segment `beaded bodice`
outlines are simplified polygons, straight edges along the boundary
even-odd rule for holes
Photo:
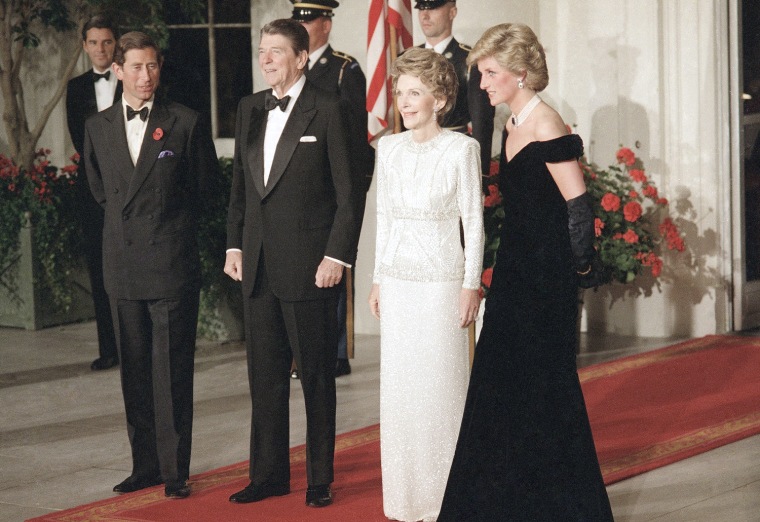
[[[484,240],[483,215],[478,143],[473,139],[459,133],[444,130],[434,138],[422,143],[413,142],[410,131],[383,137],[378,144],[377,191],[377,242],[374,280],[377,284],[384,274],[401,279],[417,281],[449,281],[462,279],[464,288],[479,289]],[[460,234],[460,219],[465,243],[463,249]]]

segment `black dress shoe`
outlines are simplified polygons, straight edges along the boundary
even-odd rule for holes
[[[100,357],[91,363],[91,370],[96,371],[108,369],[118,365],[119,363],[118,357]]]
[[[306,494],[306,505],[312,507],[324,507],[332,504],[332,497],[330,485],[320,485],[318,486],[308,486]]]
[[[253,485],[251,482],[247,487],[240,491],[235,493],[229,497],[229,501],[233,503],[250,503],[259,501],[274,496],[282,496],[290,493],[290,488],[288,484],[267,484]]]
[[[190,486],[184,481],[182,482],[174,483],[165,486],[165,496],[169,498],[175,498],[177,499],[186,498],[190,495],[191,491]]]
[[[348,359],[338,359],[336,366],[335,376],[338,377],[345,375],[349,375],[351,372],[351,367]]]
[[[113,487],[113,491],[120,494],[133,492],[161,484],[164,481],[159,477],[141,477],[132,475],[120,483]]]
[[[299,379],[299,373],[297,368],[295,368],[291,371],[290,375],[291,379]]]

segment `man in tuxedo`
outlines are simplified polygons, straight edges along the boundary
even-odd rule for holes
[[[459,82],[456,102],[454,107],[444,118],[441,125],[452,130],[468,133],[468,124],[472,126],[471,135],[480,143],[482,176],[488,177],[489,173],[491,157],[495,109],[490,103],[488,96],[480,87],[481,75],[476,66],[468,67],[466,61],[471,48],[458,42],[452,35],[453,22],[457,14],[456,0],[417,0],[415,6],[418,11],[418,20],[427,41],[419,47],[431,48],[448,59],[454,66]]]
[[[252,419],[250,457],[250,485],[229,497],[232,503],[247,503],[289,493],[289,421],[290,363],[294,357],[299,368],[307,415],[307,506],[324,507],[332,502],[336,396],[334,376],[337,351],[337,300],[344,269],[355,261],[365,191],[351,171],[347,116],[349,110],[338,96],[314,87],[304,76],[309,46],[308,32],[292,18],[270,22],[262,28],[258,55],[261,72],[270,88],[243,98],[238,106],[232,188],[228,213],[226,274],[242,282]]]
[[[105,16],[97,15],[86,22],[82,30],[82,45],[92,64],[92,68],[83,74],[68,81],[66,100],[68,130],[76,151],[81,157],[83,152],[85,121],[88,117],[111,106],[121,98],[122,88],[121,83],[111,69],[118,30],[115,24]],[[75,188],[84,241],[84,248],[93,299],[98,337],[99,357],[91,363],[91,370],[103,370],[118,365],[118,357],[109,301],[103,284],[102,255],[103,210],[93,198],[90,192],[84,165],[80,161],[78,179]]]
[[[340,5],[336,0],[312,0],[308,2],[291,1],[294,5],[292,19],[301,23],[306,29],[309,35],[309,61],[304,73],[308,81],[322,89],[337,94],[348,103],[350,111],[350,131],[352,158],[354,165],[354,172],[365,187],[365,191],[369,189],[374,169],[375,154],[367,139],[368,113],[366,109],[366,80],[358,62],[351,56],[334,50],[329,42],[332,25],[333,10]],[[345,290],[347,283],[351,285],[350,295],[353,296],[353,270],[346,270],[346,277],[342,283],[343,288],[340,293],[338,305],[339,337],[336,370],[336,377],[352,373],[348,357],[347,305],[348,296]],[[291,375],[297,378],[297,370]]]
[[[197,240],[197,214],[203,203],[204,186],[209,177],[220,174],[211,134],[197,113],[181,105],[156,99],[162,61],[158,47],[146,33],[130,32],[121,37],[116,47],[113,70],[123,85],[123,100],[86,121],[84,160],[92,194],[105,210],[103,258],[105,287],[110,299],[121,363],[121,378],[133,464],[132,475],[114,487],[114,492],[125,493],[164,483],[166,497],[187,498],[191,442],[194,357],[200,286],[200,264]]]

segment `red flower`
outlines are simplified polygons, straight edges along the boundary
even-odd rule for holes
[[[498,187],[494,184],[488,185],[489,195],[485,196],[484,201],[484,207],[492,207],[496,206],[501,203],[502,199],[499,193]]]
[[[493,272],[493,268],[487,268],[487,269],[483,271],[482,275],[481,280],[484,286],[488,287],[489,289],[492,281]]]
[[[619,210],[621,202],[620,198],[616,195],[612,193],[608,192],[602,197],[601,201],[601,205],[605,211],[610,212],[615,212]]]
[[[642,213],[642,209],[641,205],[637,202],[631,201],[624,206],[623,211],[625,219],[630,222],[635,222],[641,217]]]
[[[666,240],[669,249],[681,252],[685,251],[685,243],[683,239],[680,235],[676,225],[672,221],[670,218],[666,218],[659,226],[659,232]]]
[[[668,204],[668,200],[665,198],[658,198],[656,202],[658,204],[662,205],[666,205]]]
[[[626,147],[622,147],[617,151],[616,155],[616,159],[618,163],[623,163],[627,166],[631,166],[635,163],[636,157],[632,150]]]
[[[156,128],[152,135],[153,139],[157,141],[161,139],[163,136],[163,132],[161,128],[159,127],[160,128]]]
[[[636,182],[643,183],[647,181],[647,178],[644,171],[639,169],[630,169],[628,173],[631,178]]]
[[[600,219],[599,218],[595,218],[594,224],[595,230],[595,237],[600,237],[605,226],[604,222]]]
[[[498,175],[499,171],[499,163],[496,161],[491,161],[489,169],[489,177],[494,177]]]
[[[647,185],[643,187],[643,192],[645,196],[653,199],[657,199],[658,195],[658,192],[656,187],[652,185]]]
[[[632,199],[636,199],[640,196],[639,195],[636,191],[632,190],[630,191],[629,192],[629,197]]]
[[[663,261],[657,255],[652,252],[644,253],[641,252],[635,255],[636,259],[640,260],[643,266],[651,267],[651,272],[654,277],[659,277],[662,271]]]
[[[629,229],[621,236],[624,241],[630,244],[635,244],[639,242],[639,237],[634,230]]]
[[[662,260],[660,258],[656,258],[656,261],[651,264],[651,272],[654,277],[659,277],[661,273],[663,264]]]

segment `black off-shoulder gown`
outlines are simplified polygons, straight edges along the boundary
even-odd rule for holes
[[[549,141],[529,143],[507,163],[502,152],[499,180],[506,214],[489,296],[486,301],[483,326],[476,349],[463,421],[438,522],[489,521],[603,522],[613,519],[597,458],[576,366],[577,279],[572,263],[566,203],[545,164],[580,158],[584,146],[578,135],[567,135]]]

